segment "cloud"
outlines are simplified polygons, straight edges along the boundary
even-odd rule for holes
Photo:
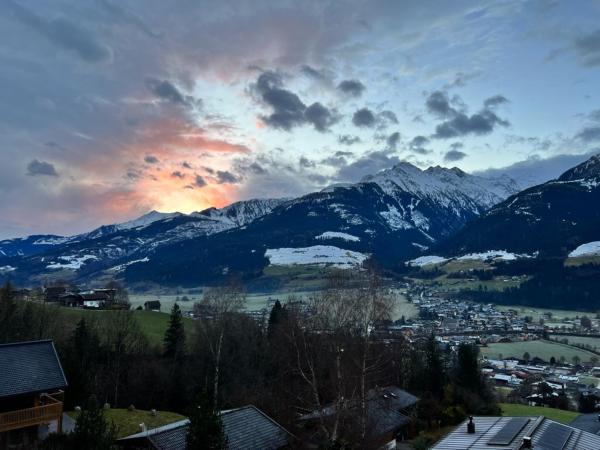
[[[331,126],[336,123],[338,119],[336,114],[332,113],[329,109],[325,107],[320,103],[314,103],[305,110],[305,116],[306,120],[314,126],[317,131],[324,132],[328,131]]]
[[[202,188],[208,185],[207,184],[207,183],[203,177],[199,175],[196,175],[195,178],[193,186],[195,187]]]
[[[159,80],[150,78],[146,80],[146,87],[158,98],[164,101],[189,107],[193,106],[197,101],[191,96],[187,96],[181,93],[181,91],[173,84],[169,81],[165,80]]]
[[[492,168],[482,171],[473,172],[474,174],[486,177],[496,177],[506,175],[516,180],[521,189],[540,184],[556,178],[569,169],[587,160],[592,156],[598,153],[598,149],[589,152],[578,154],[559,154],[547,158],[543,158],[538,155],[533,155],[527,159],[502,168]]]
[[[423,155],[431,153],[431,150],[424,147],[430,142],[428,138],[420,135],[413,138],[409,143],[408,147],[411,152],[417,153]]]
[[[457,114],[457,111],[450,105],[450,101],[446,92],[440,91],[433,91],[428,97],[426,101],[427,111],[441,118],[445,118]]]
[[[159,162],[158,158],[156,156],[152,155],[146,155],[144,159],[145,162],[149,164],[155,164]]]
[[[427,109],[430,113],[444,121],[436,126],[436,130],[433,136],[435,138],[445,139],[473,134],[474,135],[483,135],[491,133],[497,125],[506,127],[510,125],[508,121],[500,118],[495,111],[496,107],[509,101],[503,95],[496,95],[487,99],[483,102],[484,106],[480,111],[472,115],[468,115],[462,108],[455,108],[452,103],[462,105],[464,104],[461,98],[456,95],[451,102],[446,92],[439,91],[435,91],[428,96],[426,103]]]
[[[185,178],[185,174],[184,174],[180,171],[174,171],[171,173],[171,177],[176,178],[182,179]]]
[[[369,109],[365,107],[360,109],[355,112],[352,118],[352,122],[359,127],[373,127],[376,123],[376,118],[374,113]]]
[[[191,163],[190,165],[187,161],[183,161],[181,164],[183,168],[188,169],[192,169]]]
[[[396,150],[398,144],[400,140],[401,136],[399,132],[394,132],[387,137],[386,143],[388,147],[394,150]]]
[[[577,37],[574,42],[574,46],[581,59],[582,64],[587,67],[592,67],[600,65],[600,29]]]
[[[340,168],[336,175],[336,179],[341,182],[356,182],[363,178],[366,175],[374,174],[383,169],[389,168],[401,162],[400,158],[388,150],[382,150],[380,151],[373,151],[366,154],[349,164]]]
[[[587,143],[600,141],[600,126],[587,126],[577,133],[575,137]]]
[[[47,176],[58,177],[59,175],[55,168],[53,164],[44,161],[40,161],[36,159],[30,161],[27,167],[27,175],[32,176]]]
[[[10,0],[5,3],[12,11],[15,18],[24,25],[29,27],[47,39],[54,44],[64,49],[75,53],[84,60],[90,62],[100,62],[109,60],[111,57],[111,52],[110,48],[98,40],[92,33],[66,18],[61,17],[48,21],[33,12],[25,7]]]
[[[261,74],[254,85],[254,89],[260,96],[263,102],[272,109],[272,113],[261,117],[264,123],[274,128],[289,131],[293,128],[308,123],[313,125],[315,129],[321,132],[329,131],[329,127],[337,121],[337,115],[317,101],[308,107],[303,103],[297,94],[283,88],[283,83],[282,76],[278,73],[271,71],[266,71]]]
[[[348,135],[339,135],[338,137],[338,141],[340,144],[349,145],[353,145],[353,144],[361,142],[361,141],[360,137],[356,136]]]
[[[299,160],[299,163],[300,167],[305,168],[313,168],[317,165],[316,164],[315,162],[310,160],[304,156],[301,156]]]
[[[468,156],[465,152],[459,150],[465,146],[461,142],[456,142],[451,145],[449,150],[445,153],[444,158],[444,162],[454,162],[459,161],[463,159]]]
[[[220,171],[220,170],[216,172],[217,176],[217,183],[220,184],[236,184],[240,182],[239,178],[237,177],[232,173],[228,171]]]
[[[338,84],[337,89],[341,92],[349,96],[357,98],[363,94],[366,89],[365,85],[361,81],[354,79],[349,80],[343,80]]]

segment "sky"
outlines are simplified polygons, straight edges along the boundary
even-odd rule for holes
[[[152,210],[190,212],[251,198],[294,197],[337,183],[357,182],[364,176],[406,160],[422,168],[437,164],[483,175],[508,174],[530,184],[548,179],[600,150],[600,1],[402,1],[352,0],[344,1],[52,0],[41,1],[3,0],[0,9],[0,238],[40,233],[73,234],[105,224],[131,219]]]

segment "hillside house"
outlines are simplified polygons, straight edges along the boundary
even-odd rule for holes
[[[151,301],[146,301],[144,304],[144,310],[149,311],[160,312],[161,308],[161,302],[158,300],[153,300]]]
[[[543,416],[521,417],[491,417],[473,417],[465,421],[431,448],[431,450],[511,450],[532,449],[547,450],[551,449],[572,450],[591,450],[600,449],[600,436],[548,419]]]
[[[64,286],[48,286],[44,288],[44,301],[48,303],[55,303],[60,302],[60,297],[67,292],[67,288]]]
[[[23,342],[0,345],[0,450],[16,448],[35,448],[37,442],[51,431],[61,431],[62,425],[63,402],[64,390],[67,384],[58,355],[51,340]]]
[[[397,440],[404,440],[406,436],[406,430],[411,421],[412,412],[419,399],[411,394],[395,386],[389,386],[369,390],[367,394],[367,438],[370,447],[379,448],[394,448]],[[300,417],[300,421],[308,429],[316,426],[321,416],[332,417],[336,412],[334,405],[325,407],[321,412],[317,410]],[[357,400],[348,407],[357,411],[361,405]]]
[[[227,438],[227,448],[233,450],[241,449],[248,450],[275,450],[287,448],[294,437],[285,429],[271,418],[254,406],[250,405],[244,407],[221,411],[220,415],[223,425],[224,432]],[[120,448],[138,450],[187,450],[186,440],[190,421],[186,419],[153,429],[147,430],[119,439],[116,443]]]

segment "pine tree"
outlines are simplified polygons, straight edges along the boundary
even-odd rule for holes
[[[77,419],[75,428],[71,436],[72,448],[92,450],[111,450],[116,434],[116,429],[114,424],[109,424],[104,416],[103,411],[98,404],[96,399],[93,395],[88,402],[87,408],[80,413]]]
[[[442,397],[446,377],[445,370],[438,345],[434,335],[432,334],[428,339],[425,349],[426,355],[426,367],[427,375],[426,380],[427,384],[426,388],[438,399]]]
[[[185,350],[185,332],[183,324],[182,315],[181,311],[177,303],[175,303],[171,311],[169,322],[169,326],[165,333],[164,340],[164,356],[175,359],[180,359],[183,357]]]
[[[270,338],[275,335],[277,330],[281,325],[285,321],[287,313],[285,309],[277,299],[270,313],[268,324],[268,337]]]
[[[218,413],[213,408],[206,398],[202,397],[197,406],[193,408],[189,416],[190,422],[187,438],[187,450],[225,450],[227,447],[227,439],[224,433],[222,422]]]

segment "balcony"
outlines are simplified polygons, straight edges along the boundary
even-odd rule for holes
[[[57,421],[57,427],[60,432],[62,423],[63,402],[58,398],[62,398],[62,392],[51,395],[41,393],[39,401],[43,404],[29,408],[0,413],[0,433],[6,432],[12,430],[49,423],[53,421]]]

